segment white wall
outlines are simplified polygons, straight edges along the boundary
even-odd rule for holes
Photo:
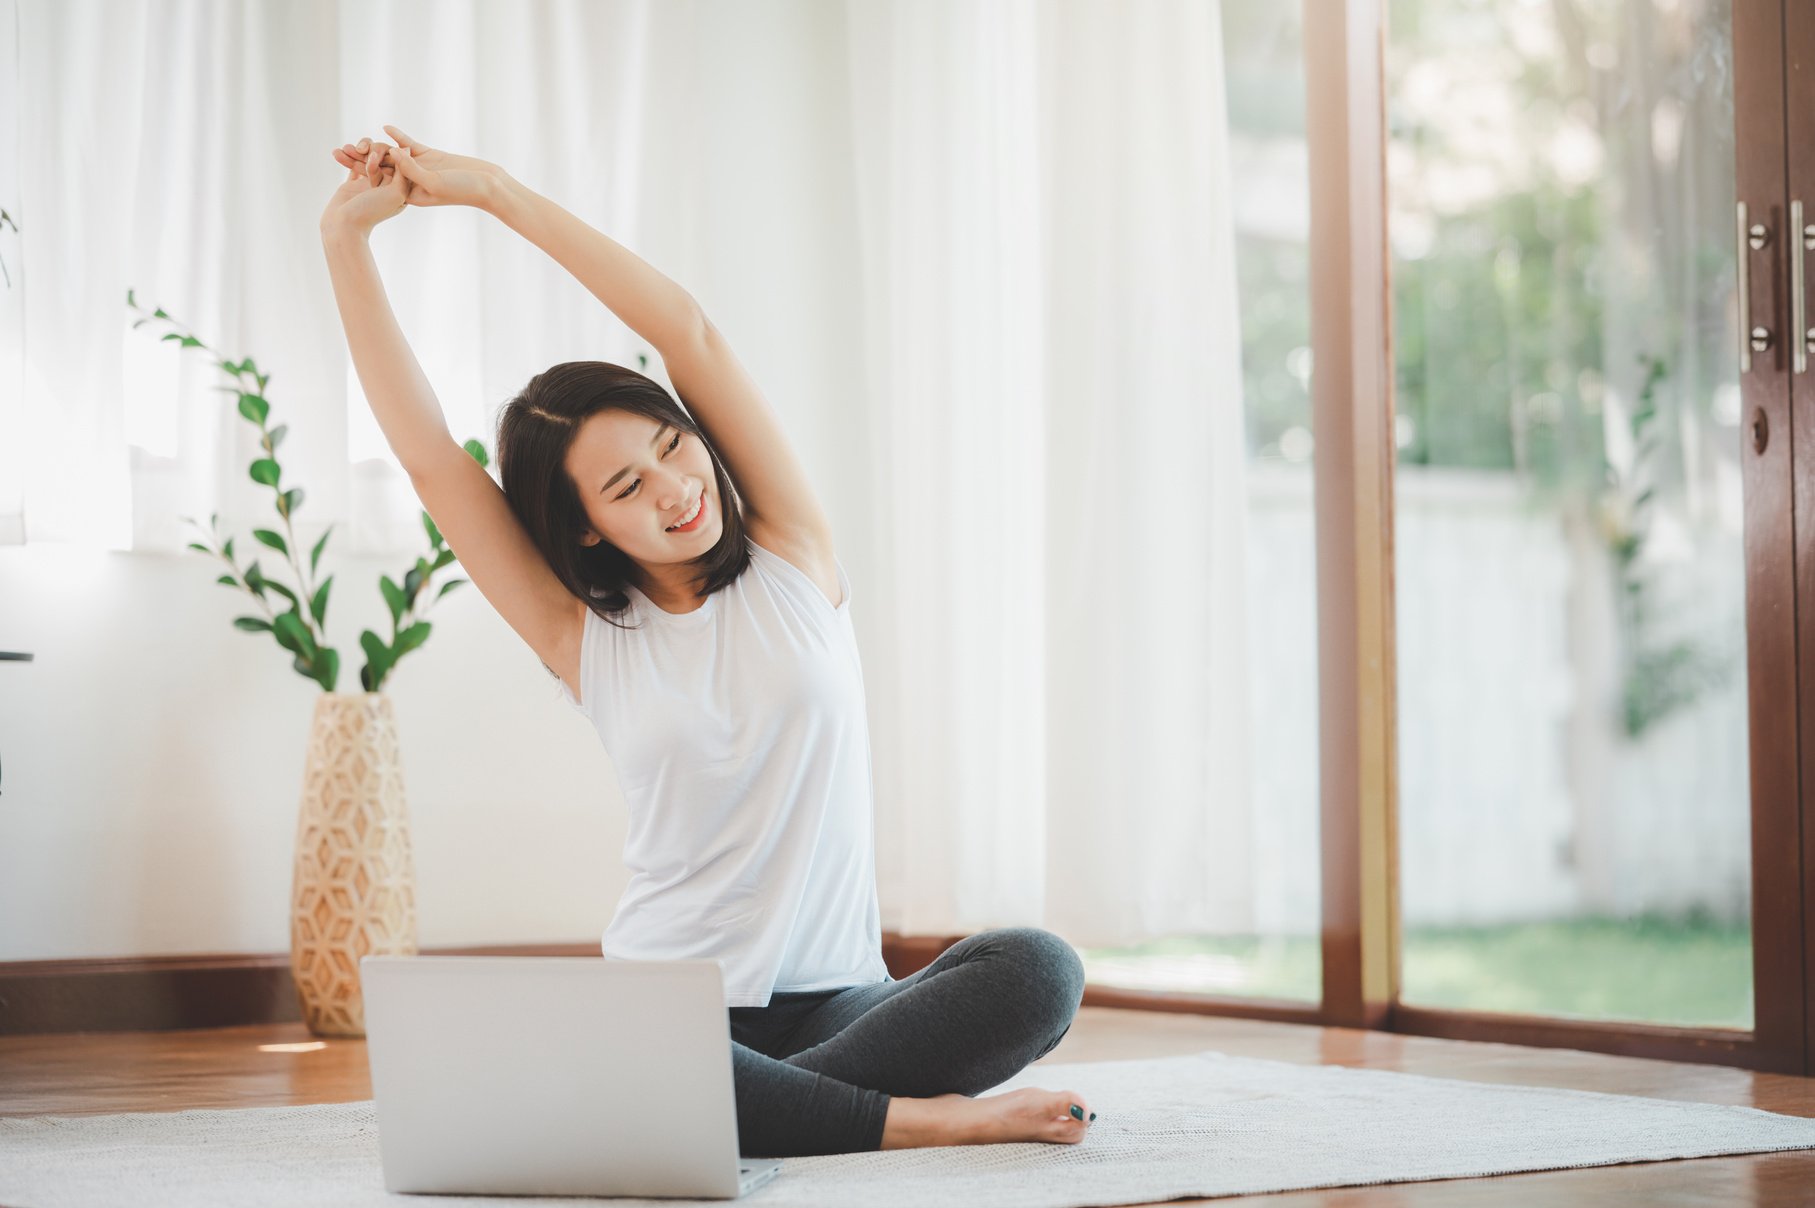
[[[287,950],[291,865],[310,716],[321,690],[289,668],[290,656],[266,636],[235,631],[230,618],[251,611],[214,579],[206,559],[27,546],[0,550],[0,646],[34,652],[34,663],[0,665],[0,960]],[[533,654],[469,585],[439,602],[430,643],[402,660],[388,685],[398,720],[416,871],[420,936],[423,945],[588,939],[602,927],[621,884],[622,812],[610,768],[589,726],[561,702]],[[395,565],[343,559],[338,566],[329,630],[343,652],[342,690],[357,690],[358,628],[390,629],[375,581]]]

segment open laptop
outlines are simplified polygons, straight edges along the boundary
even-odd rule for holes
[[[729,1022],[717,960],[625,961],[583,957],[365,956],[359,963],[385,1189],[390,1192],[735,1198],[767,1182],[781,1170],[781,1163],[739,1159]]]

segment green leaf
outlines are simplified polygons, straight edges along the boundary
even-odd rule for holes
[[[136,307],[136,303],[134,300],[134,287],[129,287],[127,294],[127,303],[129,307]]]
[[[187,548],[211,555],[214,551],[207,546],[196,542],[192,542],[188,544]]]
[[[321,585],[311,600],[310,609],[313,617],[318,626],[325,627],[325,616],[333,577],[331,574]]]
[[[234,625],[240,629],[253,632],[269,631],[273,629],[272,624],[261,618],[247,616],[235,618]]]
[[[471,581],[464,579],[454,579],[443,585],[437,599],[445,595],[454,588]]]
[[[182,339],[181,347],[198,347],[202,346],[202,341],[192,336],[184,336]]]
[[[396,657],[400,657],[404,654],[419,647],[427,640],[432,627],[429,621],[418,621],[399,633],[395,648]]]
[[[287,433],[287,422],[269,430],[267,437],[267,442],[270,449],[274,451],[284,438]]]
[[[443,539],[433,520],[427,512],[422,511],[422,520],[430,541],[433,548],[440,548],[443,543]]]
[[[262,458],[253,462],[250,467],[250,476],[252,480],[261,484],[275,487],[281,475],[281,468],[275,460]]]
[[[305,497],[302,488],[293,488],[283,493],[280,500],[280,511],[287,517],[293,516]]]
[[[364,630],[360,636],[360,643],[367,656],[366,674],[362,674],[362,682],[368,691],[375,691],[377,684],[381,682],[392,661],[390,653],[376,634],[369,630]]]
[[[233,558],[233,541],[230,537],[225,543],[223,547],[223,552],[226,558],[231,562]]]
[[[293,668],[307,678],[316,679],[313,661],[299,655],[293,661]]]
[[[283,536],[274,531],[266,529],[254,529],[253,534],[259,541],[287,555],[288,551],[287,544]]]
[[[482,443],[475,439],[471,439],[463,443],[463,447],[469,455],[473,457],[481,467],[489,467],[490,460]]]
[[[413,605],[421,587],[424,576],[423,565],[420,561],[417,566],[410,569],[405,576],[404,589],[405,598]]]
[[[387,575],[381,575],[381,591],[391,611],[394,627],[400,622],[401,615],[405,611],[407,604],[402,591]]]
[[[248,586],[263,599],[266,583],[256,558],[244,574]]]
[[[272,627],[273,635],[280,645],[289,650],[294,654],[301,655],[303,651],[294,629],[281,624],[283,617],[290,614],[279,614],[277,621]]]
[[[154,317],[161,318],[169,318],[168,314],[162,310],[161,306],[154,309]]]
[[[217,583],[237,587],[239,586],[239,580],[234,576],[230,574],[222,574],[216,581]]]
[[[450,549],[443,549],[431,567],[432,570],[438,570],[455,561],[456,557],[455,553]]]
[[[329,647],[320,650],[318,660],[318,679],[326,691],[333,692],[338,679],[339,667],[339,655],[336,649]]]
[[[178,333],[173,332],[164,334],[161,338],[162,341],[180,340],[184,338]]]
[[[268,415],[269,403],[260,396],[242,391],[239,395],[238,409],[240,414],[262,428]]]
[[[294,605],[298,604],[298,598],[294,591],[282,583],[268,579],[263,579],[262,585],[284,596]]]
[[[298,653],[313,657],[315,646],[314,640],[300,616],[294,612],[286,612],[275,617],[274,626],[278,639],[285,647]]]
[[[330,525],[313,549],[311,555],[310,567],[312,575],[315,572],[319,559],[334,526]]]

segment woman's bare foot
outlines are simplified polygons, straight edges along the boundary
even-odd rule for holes
[[[978,1098],[952,1094],[926,1098],[890,1097],[881,1149],[1023,1141],[1075,1144],[1084,1138],[1093,1114],[1087,1101],[1075,1092],[1029,1088]],[[1082,1119],[1070,1113],[1074,1104],[1080,1109]]]

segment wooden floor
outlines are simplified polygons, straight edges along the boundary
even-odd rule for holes
[[[1815,1118],[1815,1079],[1575,1052],[1086,1006],[1061,1045],[1036,1065],[1185,1054],[1205,1049],[1284,1061],[1359,1066],[1467,1080],[1561,1087],[1752,1107]],[[0,1037],[0,1115],[66,1114],[292,1105],[371,1098],[363,1040],[317,1040],[299,1023],[196,1031]],[[1782,1154],[1644,1163],[1579,1170],[1205,1200],[1173,1201],[1169,1204],[1264,1205],[1270,1208],[1460,1205],[1815,1205],[1815,1150]]]

